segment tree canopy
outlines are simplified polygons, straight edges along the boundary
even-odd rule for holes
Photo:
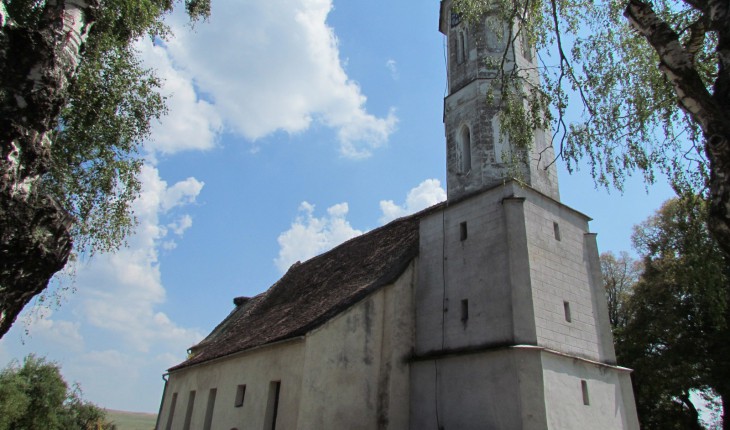
[[[723,428],[728,429],[727,405],[730,400],[730,345],[730,291],[727,287],[730,280],[730,263],[708,231],[706,222],[707,203],[695,196],[667,201],[656,214],[635,227],[633,238],[637,251],[642,255],[643,271],[630,287],[630,293],[622,296],[620,306],[613,309],[622,316],[614,327],[617,357],[620,364],[634,369],[632,376],[639,416],[643,429],[703,429],[693,394],[703,393],[721,398],[724,413]],[[613,287],[611,271],[604,271],[604,283],[608,291]],[[603,264],[605,270],[613,265]]]
[[[598,184],[622,188],[625,178],[633,173],[640,173],[648,183],[655,181],[658,173],[665,174],[678,192],[706,193],[710,196],[709,224],[723,249],[730,253],[730,63],[730,6],[726,0],[619,0],[597,1],[565,0],[453,0],[453,11],[476,23],[494,15],[508,24],[504,37],[508,40],[501,60],[496,65],[496,80],[501,83],[502,127],[515,145],[523,147],[532,145],[532,135],[524,131],[541,127],[546,119],[552,126],[554,148],[572,170],[585,160]],[[541,77],[539,88],[531,88],[530,70],[522,69],[513,58],[517,42],[538,52]]]
[[[30,354],[24,360],[22,366],[14,362],[0,372],[0,430],[30,429],[59,430],[111,430],[116,427],[105,421],[105,411],[90,403],[83,400],[79,386],[69,387],[61,375],[58,365]]]
[[[0,337],[6,333],[25,304],[46,287],[53,274],[64,267],[73,249],[77,254],[114,250],[120,246],[136,223],[130,206],[139,193],[140,145],[149,137],[150,123],[165,112],[164,98],[159,94],[160,82],[152,70],[144,68],[134,47],[134,42],[144,37],[164,38],[169,32],[162,19],[176,4],[169,0],[0,0],[0,216]],[[210,0],[185,0],[184,5],[192,20],[208,17]]]

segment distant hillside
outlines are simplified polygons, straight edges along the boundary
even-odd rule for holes
[[[108,420],[117,426],[117,430],[153,430],[156,423],[157,414],[120,411],[112,410],[106,410]]]

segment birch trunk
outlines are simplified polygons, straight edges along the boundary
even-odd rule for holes
[[[0,2],[0,131],[0,338],[8,331],[20,312],[30,300],[46,288],[52,276],[66,265],[72,247],[71,218],[50,196],[40,194],[37,184],[49,168],[51,160],[50,149],[51,135],[57,123],[59,114],[67,99],[68,88],[75,75],[83,45],[98,7],[98,0],[48,0],[39,23],[36,28],[26,28],[16,24]]]

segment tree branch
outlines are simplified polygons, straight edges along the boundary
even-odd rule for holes
[[[638,32],[644,36],[657,53],[660,59],[659,67],[672,84],[678,97],[680,106],[700,125],[706,137],[712,138],[711,129],[718,126],[717,121],[730,121],[715,102],[706,87],[699,74],[693,66],[692,55],[684,49],[679,40],[678,34],[654,12],[651,5],[640,0],[630,0],[624,12],[630,23]],[[723,129],[729,126],[719,126]]]

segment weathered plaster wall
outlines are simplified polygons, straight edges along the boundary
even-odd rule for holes
[[[600,278],[596,279],[594,271],[600,272],[600,262],[591,252],[595,245],[595,236],[588,232],[588,218],[566,207],[535,193],[531,193],[524,206],[524,211],[528,238],[529,262],[538,344],[553,349],[600,361],[615,363],[611,331],[608,323],[605,299],[600,282]],[[566,301],[569,308],[570,322],[566,318]]]
[[[634,403],[634,399],[628,370],[618,370],[548,353],[542,352],[542,361],[548,429],[560,430],[569,428],[610,430],[615,429],[639,429]],[[586,382],[589,405],[584,404],[583,392],[581,381]]]
[[[507,343],[513,339],[513,333],[510,280],[508,271],[507,235],[504,225],[504,213],[500,203],[501,193],[483,194],[462,203],[447,206],[443,211],[436,212],[421,221],[418,275],[418,283],[415,294],[416,306],[416,354],[424,354],[434,351],[478,345]],[[468,300],[468,320],[462,320],[462,300]],[[460,234],[464,222],[467,237],[463,241]]]
[[[166,429],[169,417],[170,404],[173,393],[178,393],[171,429],[182,429],[185,420],[189,391],[195,390],[196,394],[190,430],[203,430],[207,402],[207,397],[211,388],[217,389],[212,425],[211,429],[263,429],[267,405],[269,385],[271,381],[281,381],[280,395],[277,422],[277,428],[286,429],[297,429],[299,404],[304,356],[304,341],[294,340],[237,355],[233,357],[181,370],[170,375],[162,407],[161,430]],[[247,385],[243,407],[234,407],[237,388],[239,384]]]
[[[412,290],[416,272],[414,261],[394,284],[381,289],[307,336],[304,363],[304,376],[299,414],[299,428],[311,430],[328,429],[408,429],[409,368],[406,360],[413,344],[413,313]]]
[[[541,367],[538,352],[511,348],[464,355],[445,356],[437,359],[413,362],[411,372],[412,389],[411,410],[411,430],[444,428],[465,430],[490,429],[511,430],[546,429],[545,403],[543,399]]]

